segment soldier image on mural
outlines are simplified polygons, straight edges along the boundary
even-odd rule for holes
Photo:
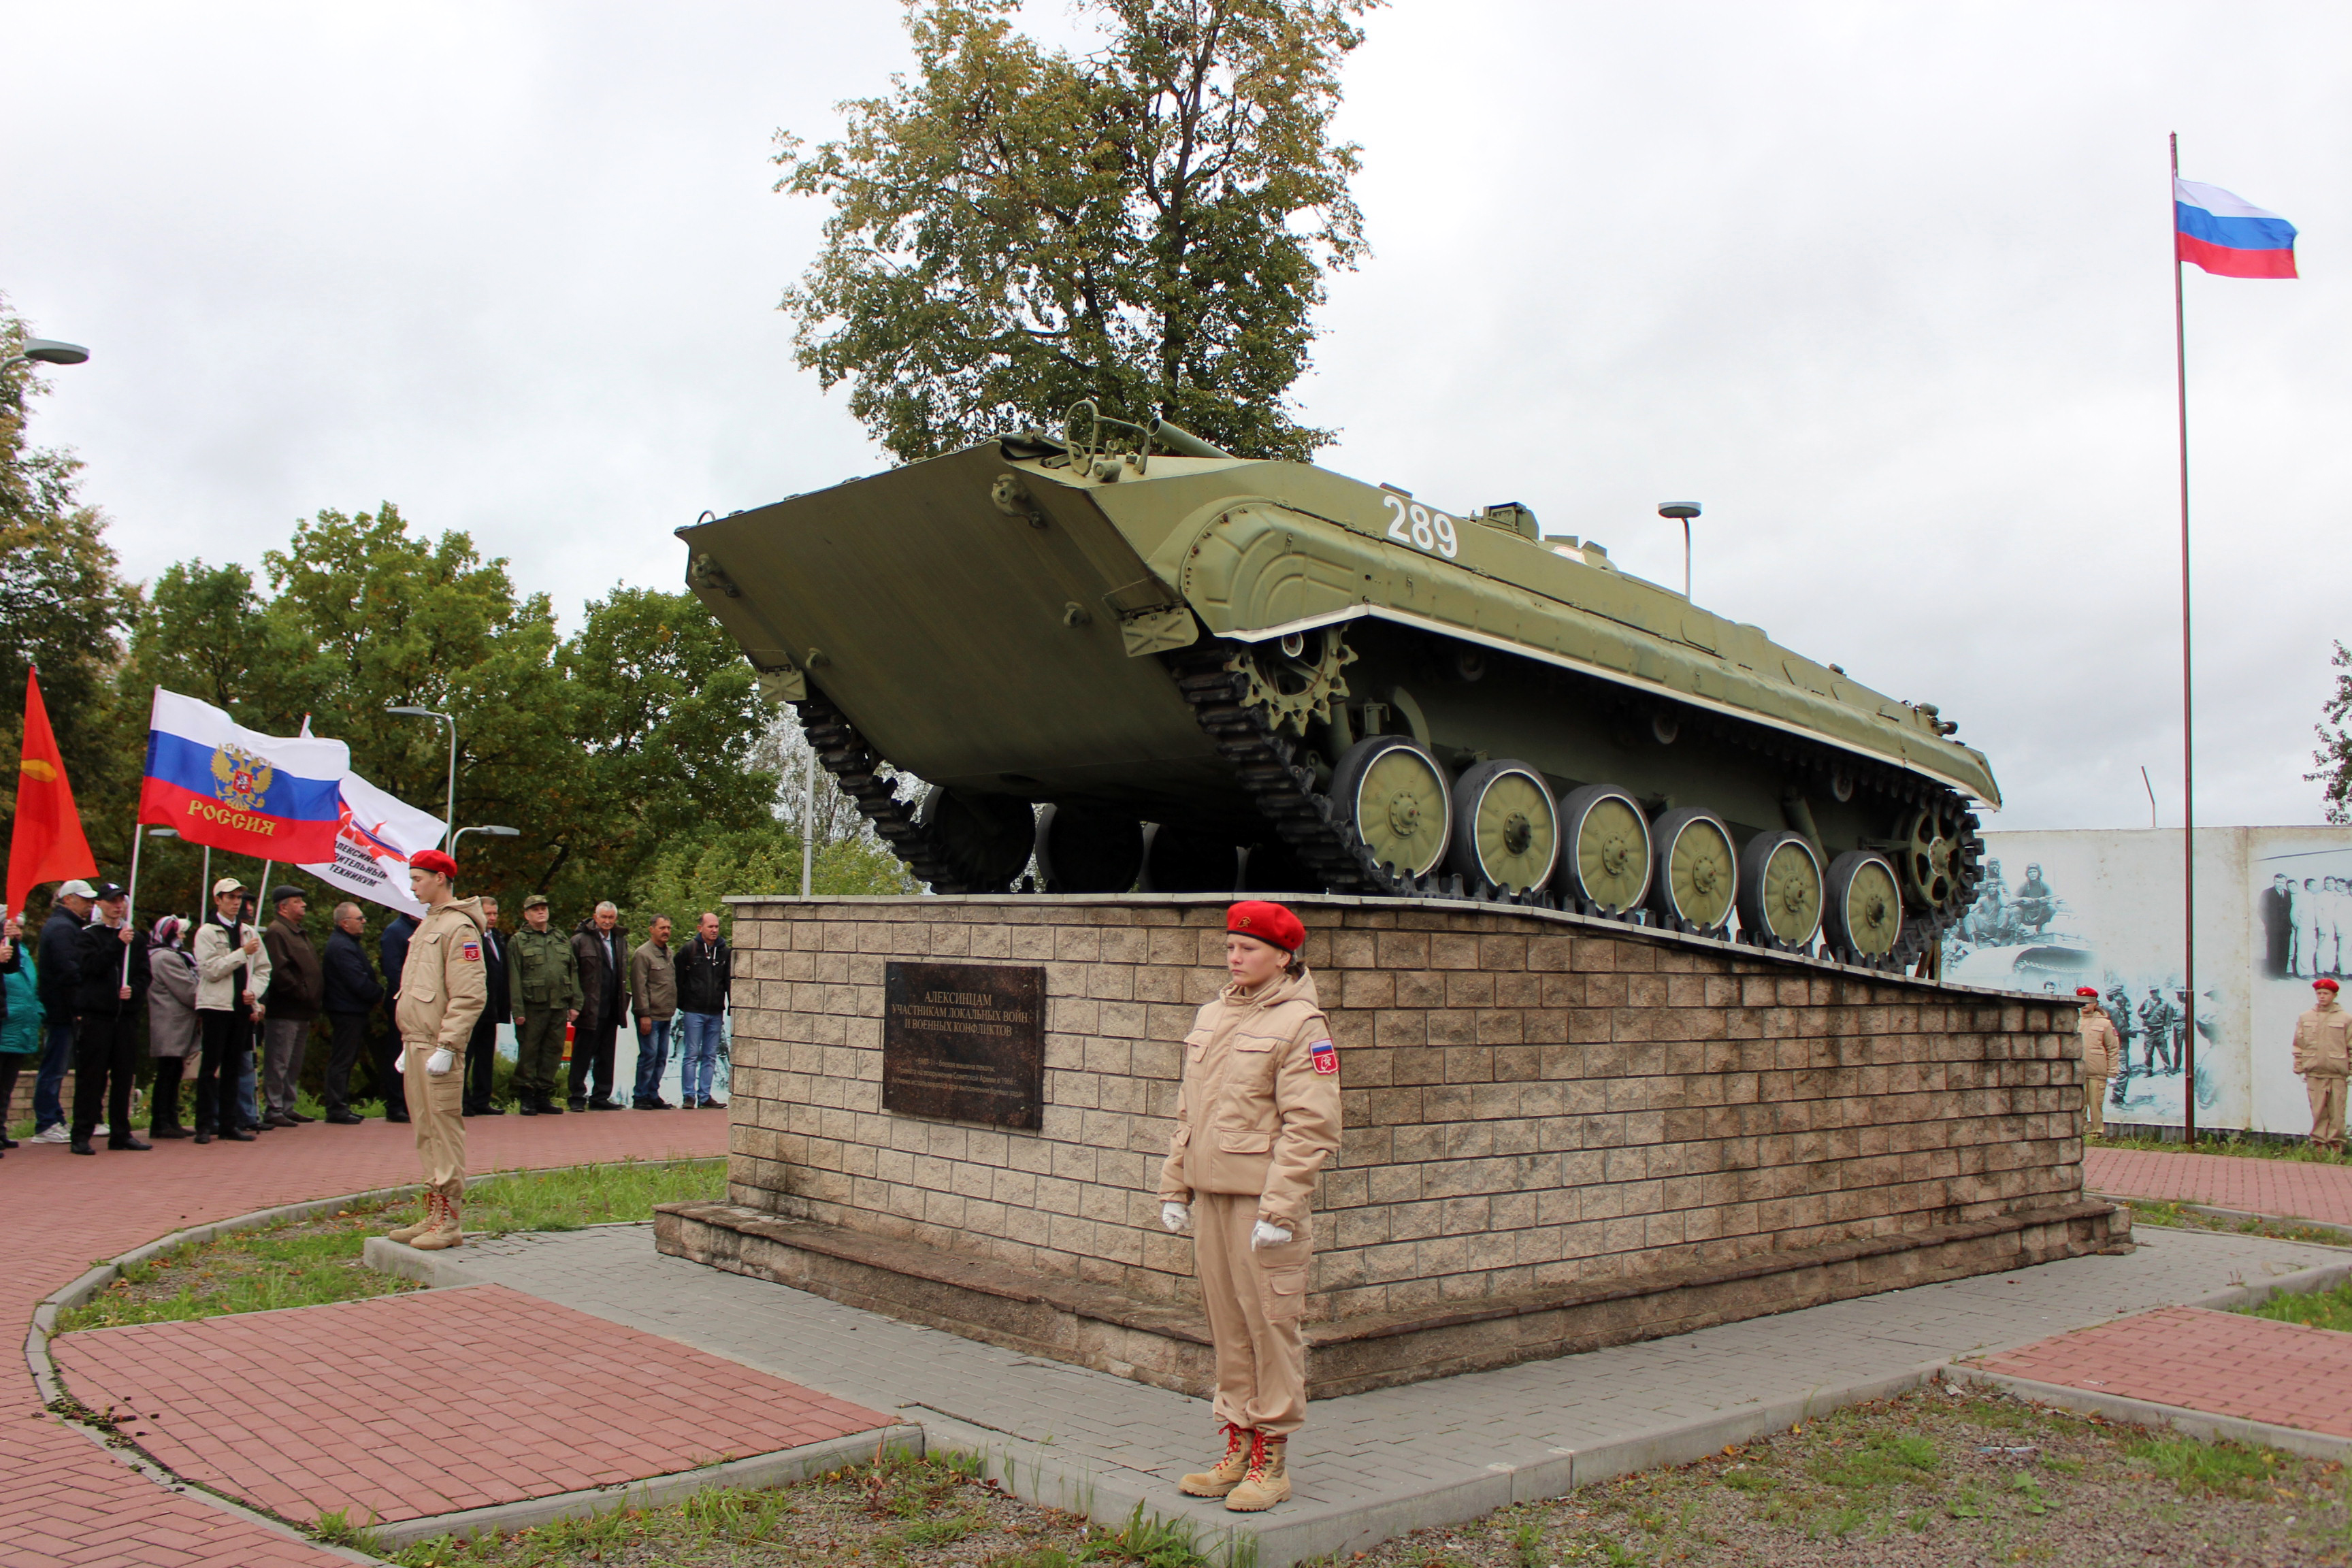
[[[2108,1121],[2177,1128],[2184,1121],[2192,1015],[2182,952],[2181,837],[2176,830],[1988,834],[1983,880],[1972,903],[1945,939],[1942,973],[1951,982],[2072,997],[2084,986],[2095,987],[2121,1042],[2105,1110]],[[2199,830],[2195,1080],[2200,1130],[2238,1128],[2299,1135],[2308,1131],[2306,1096],[2292,1068],[2295,1022],[2316,978],[2345,978],[2352,941],[2352,828],[2207,828]]]

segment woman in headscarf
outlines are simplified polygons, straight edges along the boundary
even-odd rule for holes
[[[156,1062],[151,1098],[150,1138],[183,1138],[190,1133],[178,1121],[179,1093],[188,1056],[199,1047],[201,1029],[195,1010],[197,973],[194,960],[181,945],[186,924],[179,916],[167,914],[154,922],[149,936],[149,955],[152,982],[147,997],[150,1015],[150,1053]]]

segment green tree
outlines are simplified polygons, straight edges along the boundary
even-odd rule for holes
[[[1362,40],[1354,20],[1379,0],[1078,0],[1108,41],[1091,55],[1045,49],[1011,25],[1019,0],[905,0],[918,68],[887,96],[850,101],[845,136],[808,152],[790,131],[778,132],[779,190],[831,200],[823,252],[782,305],[795,319],[798,359],[827,385],[850,381],[852,408],[876,439],[904,460],[921,458],[1054,414],[1083,396],[1129,420],[1156,412],[1237,453],[1304,458],[1334,436],[1293,419],[1285,395],[1307,367],[1327,270],[1353,267],[1365,251],[1360,212],[1348,192],[1360,149],[1330,139],[1341,62]]]
[[[116,554],[103,539],[104,517],[78,496],[80,462],[67,450],[34,447],[27,438],[27,402],[46,390],[30,365],[0,371],[0,734],[21,737],[27,667],[37,667],[44,698],[94,851],[108,858],[128,847],[128,791],[137,776],[136,758],[124,758],[125,723],[116,703],[113,678],[122,656],[121,635],[137,609],[137,592],[122,581]],[[28,332],[0,296],[0,361],[16,355]],[[14,828],[14,788],[0,791],[0,845]]]
[[[2335,644],[2332,663],[2339,671],[2333,692],[2323,704],[2323,722],[2316,728],[2321,745],[2313,757],[2317,770],[2305,778],[2322,783],[2325,817],[2331,824],[2352,822],[2352,649],[2340,640]]]

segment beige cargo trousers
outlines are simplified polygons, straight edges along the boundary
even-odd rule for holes
[[[451,1200],[462,1197],[466,1170],[465,1130],[462,1117],[464,1058],[472,1029],[488,1002],[488,978],[482,953],[482,919],[478,899],[453,900],[429,911],[411,937],[401,977],[396,1016],[404,1057],[404,1096],[415,1130],[425,1184],[434,1193]],[[436,1078],[426,1066],[436,1048],[450,1050],[455,1059],[449,1071]]]

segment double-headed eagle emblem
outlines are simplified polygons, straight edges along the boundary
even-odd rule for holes
[[[234,744],[216,748],[211,764],[215,782],[215,794],[222,801],[243,810],[258,812],[274,776],[274,768],[266,761]]]

